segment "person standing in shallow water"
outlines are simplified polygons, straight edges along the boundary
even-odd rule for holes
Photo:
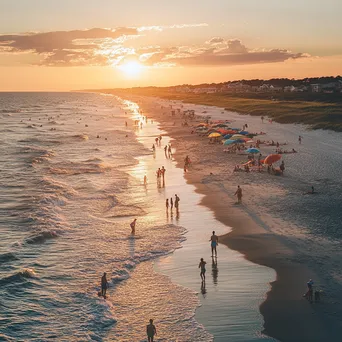
[[[175,196],[175,207],[178,212],[179,207],[179,203],[180,199],[176,193]]]
[[[218,236],[215,235],[215,230],[214,232],[213,230],[212,235],[209,241],[211,241],[211,245],[212,257],[214,256],[214,251],[215,253],[216,258],[217,256],[217,248],[216,248],[218,244]]]
[[[199,267],[201,271],[200,274],[200,276],[203,282],[205,282],[205,275],[206,269],[205,267],[206,263],[203,259],[202,257],[200,260]]]
[[[166,199],[166,209],[168,212],[169,206],[169,199]]]
[[[104,273],[101,279],[101,297],[102,295],[105,299],[106,297],[106,293],[108,285],[108,282],[106,277],[106,273]]]
[[[132,231],[130,232],[133,234],[135,234],[135,228],[137,219],[135,219],[131,222],[130,226]]]
[[[238,201],[237,203],[241,204],[242,200],[242,190],[240,186],[238,186],[236,193],[235,191],[235,196],[237,196]]]
[[[172,212],[173,209],[173,199],[171,196],[170,201],[170,208]]]
[[[148,342],[153,342],[154,340],[154,336],[158,334],[157,333],[155,325],[153,323],[153,319],[150,319],[146,329],[148,340]]]

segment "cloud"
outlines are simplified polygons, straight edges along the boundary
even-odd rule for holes
[[[247,64],[276,63],[283,62],[287,60],[305,58],[311,57],[305,53],[294,53],[286,49],[256,50],[249,49],[238,39],[232,39],[226,40],[219,37],[215,37],[206,42],[206,45],[202,47],[180,47],[171,51],[162,49],[151,55],[151,59],[146,59],[145,64],[152,65],[159,63],[166,63],[181,66],[225,66]]]
[[[146,35],[151,30],[162,31],[166,29],[181,29],[189,27],[199,27],[204,26],[208,24],[183,24],[181,25],[140,27],[141,28],[118,28],[114,29],[96,28],[84,30],[62,31],[6,35],[0,35],[0,53],[12,54],[29,53],[40,56],[39,61],[35,63],[42,66],[94,66],[119,65],[133,59],[147,66],[225,66],[243,64],[275,63],[293,59],[306,58],[310,56],[300,52],[295,53],[285,49],[249,49],[238,39],[227,39],[220,37],[214,37],[202,44],[191,46],[162,47],[157,45],[134,47],[130,46],[130,40],[139,38],[144,31]]]
[[[122,43],[127,37],[139,35],[137,29],[133,28],[118,28],[114,30],[99,28],[84,30],[60,31],[41,33],[36,33],[9,35],[0,35],[0,51],[8,53],[12,53],[29,52],[41,55],[43,58],[39,65],[65,65],[63,66],[72,65],[97,65],[101,62],[104,63],[109,62],[99,56],[98,51],[103,43],[107,43],[113,45]]]

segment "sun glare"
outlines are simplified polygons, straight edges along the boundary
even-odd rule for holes
[[[118,67],[127,77],[138,77],[140,74],[143,68],[143,66],[138,62],[134,61],[130,61],[123,64]]]

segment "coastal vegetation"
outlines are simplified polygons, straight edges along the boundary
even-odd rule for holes
[[[174,87],[138,87],[127,89],[108,89],[96,90],[96,92],[101,92],[114,94],[123,96],[128,95],[152,96],[172,100],[178,100],[187,103],[221,107],[227,110],[249,115],[258,116],[264,116],[280,123],[298,123],[307,125],[313,129],[327,129],[342,132],[342,94],[308,93],[277,93],[273,94],[267,93],[184,93],[173,90]]]

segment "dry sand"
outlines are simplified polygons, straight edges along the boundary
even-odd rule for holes
[[[182,126],[183,119],[179,116],[171,117],[169,108],[161,109],[156,100],[148,100],[137,97],[134,101],[138,102],[144,114],[160,123],[162,129],[168,132],[169,136],[173,139],[172,146],[176,151],[174,157],[179,167],[183,168],[185,155],[189,155],[192,162],[189,172],[185,172],[185,177],[188,182],[196,186],[197,192],[204,195],[202,203],[213,211],[218,220],[232,228],[230,233],[220,237],[220,243],[226,244],[229,248],[243,253],[246,259],[258,264],[273,268],[277,274],[277,279],[272,283],[266,299],[259,309],[265,320],[263,333],[282,341],[339,341],[335,329],[322,313],[328,311],[333,314],[334,308],[327,303],[323,305],[312,305],[301,297],[306,290],[305,285],[309,278],[319,281],[318,275],[308,268],[300,258],[300,253],[285,239],[271,228],[277,224],[268,213],[262,213],[262,220],[253,210],[253,202],[263,190],[257,183],[253,183],[250,178],[246,184],[241,183],[241,177],[232,172],[234,165],[241,162],[244,157],[236,155],[224,154],[222,145],[208,144],[208,139],[191,133],[192,129],[191,125],[197,123],[198,117],[187,127]],[[242,186],[244,192],[243,205],[237,205],[234,197],[234,193],[238,184]],[[270,176],[264,173],[251,175],[252,179]]]

